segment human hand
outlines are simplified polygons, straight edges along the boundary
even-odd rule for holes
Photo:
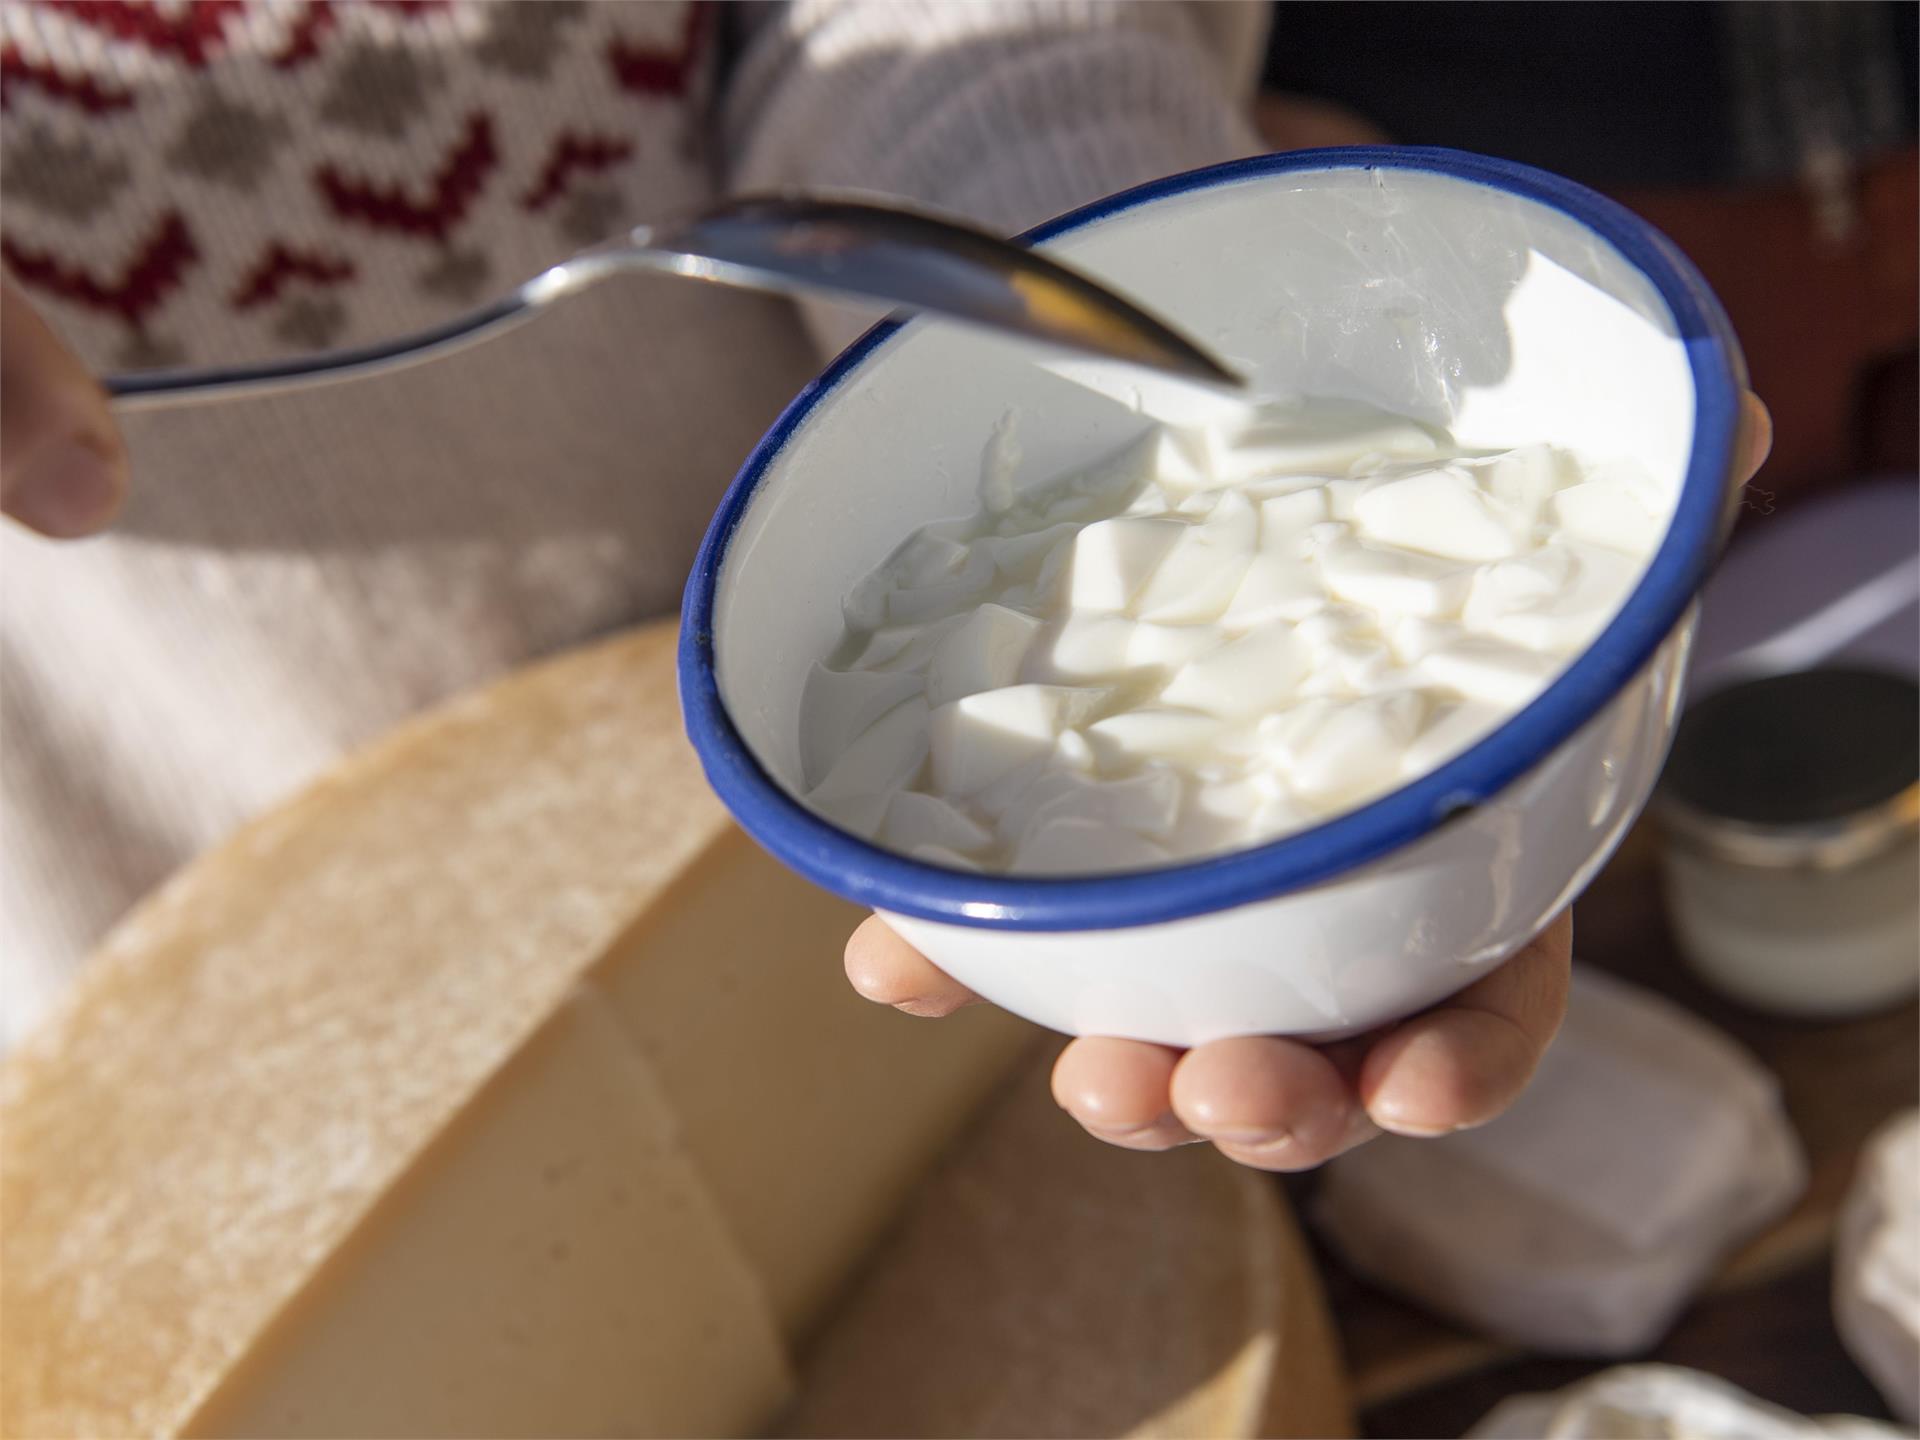
[[[1572,916],[1564,911],[1538,936],[1481,980],[1419,1015],[1361,1036],[1318,1047],[1281,1037],[1235,1037],[1187,1050],[1132,1040],[1092,1037],[1072,1040],[1056,1062],[1051,1083],[1056,1101],[1097,1138],[1128,1148],[1154,1151],[1205,1140],[1236,1161],[1265,1170],[1290,1171],[1314,1167],[1382,1131],[1429,1137],[1483,1124],[1501,1114],[1524,1089],[1564,1016],[1571,960]],[[850,983],[867,998],[919,1016],[942,1016],[979,1001],[876,918],[867,920],[849,940],[844,961]],[[1771,422],[1761,401],[1748,394],[1743,410],[1739,483],[1752,479],[1770,448]]]
[[[110,523],[120,508],[126,490],[127,466],[123,443],[110,415],[104,392],[76,357],[38,315],[10,281],[0,278],[0,511],[24,525],[52,538],[76,538],[93,533]]]
[[[1250,1036],[1217,1041],[1186,1051],[1146,1042],[1096,1037],[1074,1039],[1059,1056],[1051,1077],[1055,1100],[1094,1136],[1129,1149],[1160,1150],[1204,1139],[1240,1163],[1267,1170],[1310,1169],[1384,1129],[1407,1135],[1437,1135],[1483,1123],[1500,1113],[1523,1089],[1564,1015],[1571,953],[1571,917],[1563,912],[1541,935],[1483,979],[1428,1012],[1372,1033],[1320,1047],[1281,1037]],[[873,917],[855,932],[845,952],[848,978],[863,996],[919,1016],[942,1016],[979,1001]]]

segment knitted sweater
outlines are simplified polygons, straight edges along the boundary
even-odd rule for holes
[[[1242,113],[1261,53],[1265,6],[1081,0],[804,0],[791,6],[459,0],[198,0],[198,4],[6,0],[0,17],[0,259],[96,370],[229,361],[365,341],[442,319],[622,226],[696,207],[726,186],[857,186],[931,201],[1009,231],[1139,180],[1254,150]],[[125,416],[135,491],[110,535],[63,545],[0,526],[0,1003],[9,1040],[34,1021],[109,922],[172,870],[412,711],[547,651],[670,609],[714,501],[754,439],[852,322],[770,300],[660,277],[606,286],[506,338],[398,375],[290,395]]]

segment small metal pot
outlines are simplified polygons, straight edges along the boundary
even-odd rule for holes
[[[1663,871],[1668,910],[1684,954],[1703,978],[1736,999],[1773,1012],[1811,1017],[1855,1015],[1899,1003],[1920,986],[1920,687],[1911,679],[1876,670],[1833,666],[1753,680],[1710,693],[1688,708],[1656,796],[1655,811],[1664,835]]]

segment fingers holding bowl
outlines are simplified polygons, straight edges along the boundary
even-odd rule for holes
[[[1342,1065],[1343,1052],[1276,1037],[1249,1036],[1219,1040],[1187,1052],[1174,1070],[1171,1095],[1174,1113],[1194,1132],[1240,1163],[1265,1170],[1290,1171],[1314,1168],[1376,1133]]]
[[[1501,1114],[1525,1088],[1564,1016],[1570,979],[1572,925],[1570,912],[1563,912],[1538,936],[1493,972],[1438,1006],[1395,1027],[1370,1046],[1359,1073],[1358,1091],[1369,1115],[1382,1129],[1405,1136],[1434,1136],[1481,1125]]]
[[[1062,1050],[1051,1079],[1055,1100],[1094,1137],[1126,1148],[1156,1151],[1205,1140],[1239,1163],[1268,1171],[1311,1169],[1386,1130],[1404,1136],[1430,1137],[1483,1124],[1505,1110],[1524,1089],[1564,1015],[1570,974],[1571,920],[1565,913],[1494,972],[1439,1006],[1383,1032],[1322,1047],[1274,1036],[1233,1037],[1188,1050],[1107,1036],[1075,1039]],[[846,975],[862,996],[917,1016],[938,1017],[979,1002],[979,997],[944,973],[874,916],[857,929],[846,947]]]
[[[1737,443],[1740,484],[1752,480],[1769,457],[1773,438],[1773,423],[1767,406],[1754,392],[1743,392],[1739,439]]]
[[[1055,1073],[1055,1098],[1096,1136],[1135,1148],[1159,1148],[1193,1139],[1210,1141],[1230,1159],[1265,1171],[1311,1170],[1385,1130],[1406,1136],[1430,1137],[1484,1124],[1501,1114],[1524,1090],[1565,1015],[1570,977],[1572,918],[1565,913],[1496,970],[1444,1003],[1389,1030],[1324,1046],[1273,1036],[1233,1037],[1184,1051],[1130,1041],[1080,1040],[1070,1045]]]
[[[940,970],[876,916],[869,916],[849,938],[843,958],[848,982],[863,997],[916,1016],[936,1019],[980,1002],[979,997]]]
[[[1161,1150],[1195,1141],[1198,1137],[1176,1115],[1171,1100],[1171,1086],[1182,1053],[1171,1047],[1117,1038],[1092,1037],[1073,1040],[1059,1055],[1051,1077],[1054,1100],[1096,1138],[1129,1149]]]

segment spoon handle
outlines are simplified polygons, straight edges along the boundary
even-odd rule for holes
[[[555,265],[497,300],[441,325],[378,343],[286,359],[222,367],[165,369],[108,376],[103,383],[116,408],[128,410],[266,394],[383,372],[442,356],[522,324],[544,306],[619,272],[645,269],[774,293],[830,295],[948,316],[1050,345],[1157,369],[1216,386],[1238,387],[1239,378],[1195,343],[1100,283],[1036,251],[943,217],[893,204],[798,195],[735,199],[679,224],[642,228]]]
[[[276,393],[403,368],[452,353],[520,326],[558,297],[583,289],[619,266],[607,265],[599,252],[586,252],[547,270],[495,300],[440,325],[365,346],[340,348],[286,359],[228,366],[155,369],[106,376],[102,383],[115,408],[124,412]]]
[[[117,411],[154,409],[174,405],[273,393],[403,367],[454,351],[517,326],[534,313],[520,289],[442,325],[377,344],[333,350],[291,359],[218,367],[161,369],[109,375],[102,383]]]

